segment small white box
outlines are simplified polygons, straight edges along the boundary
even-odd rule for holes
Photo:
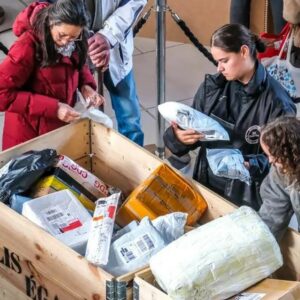
[[[67,190],[63,190],[40,197],[27,202],[23,206],[22,215],[26,217],[39,226],[54,236],[62,242],[82,255],[84,255],[87,242],[91,218],[91,216],[83,206],[71,192]]]

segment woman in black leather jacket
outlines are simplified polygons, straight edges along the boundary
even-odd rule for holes
[[[214,33],[211,40],[211,51],[214,58],[218,63],[217,74],[213,75],[206,75],[204,82],[200,86],[194,98],[193,107],[218,121],[228,132],[230,137],[230,142],[219,141],[209,142],[200,141],[205,136],[193,130],[183,130],[174,124],[165,131],[164,139],[166,146],[176,155],[181,156],[196,148],[200,147],[194,169],[193,178],[226,198],[237,205],[248,205],[258,210],[261,204],[261,199],[259,193],[259,188],[262,181],[269,171],[269,164],[259,144],[260,127],[272,120],[283,115],[295,115],[296,109],[291,99],[279,83],[269,76],[265,69],[258,61],[256,57],[256,51],[264,51],[264,44],[243,25],[235,24],[229,24],[223,26]],[[215,176],[209,167],[206,157],[206,148],[232,148],[241,150],[245,160],[245,166],[249,169],[252,183],[248,185],[238,180]]]

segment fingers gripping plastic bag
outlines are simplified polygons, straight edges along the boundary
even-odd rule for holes
[[[216,121],[210,117],[184,104],[170,101],[159,105],[158,109],[161,115],[169,122],[174,122],[178,124],[182,129],[193,129],[204,134],[205,134],[205,140],[209,141],[218,140],[229,140],[229,136],[226,130]]]
[[[233,179],[237,179],[246,183],[249,185],[251,181],[250,174],[244,165],[244,159],[241,152],[237,149],[207,149],[207,159],[210,167],[214,175]]]
[[[93,107],[87,107],[87,104],[80,93],[78,93],[78,100],[75,105],[74,109],[81,114],[80,118],[87,118],[95,122],[102,124],[107,127],[109,128],[113,128],[113,122],[111,118],[103,112],[97,108]]]
[[[10,161],[0,169],[0,201],[7,204],[10,197],[15,194],[19,194],[24,192],[28,190],[44,173],[56,163],[57,154],[55,150],[51,149],[45,149],[40,151],[33,151],[27,152],[18,157],[15,158]]]

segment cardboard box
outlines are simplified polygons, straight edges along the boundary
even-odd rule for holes
[[[300,299],[300,283],[298,282],[272,279],[265,279],[252,287],[237,295],[227,300],[296,300]],[[172,300],[166,293],[161,290],[156,282],[154,277],[150,269],[146,269],[136,274],[134,281],[134,300]]]
[[[40,228],[0,202],[0,286],[4,286],[7,295],[13,295],[11,299],[25,299],[30,298],[40,300],[111,299],[132,299],[132,286],[135,273],[130,273],[116,278],[102,269],[94,266],[85,259]],[[113,130],[87,120],[81,120],[6,151],[0,153],[0,168],[12,158],[32,149],[37,150],[48,148],[54,148],[60,153],[66,155],[109,185],[119,187],[127,196],[142,182],[163,162],[144,149],[133,143]],[[295,280],[300,277],[300,235],[289,229],[281,244],[285,265],[280,271],[280,279]],[[198,183],[194,182],[196,190],[201,193],[209,207],[200,221],[204,223],[233,211],[235,207],[230,203]],[[3,294],[1,289],[0,298]]]

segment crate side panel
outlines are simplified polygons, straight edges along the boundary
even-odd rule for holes
[[[94,173],[106,182],[128,191],[135,187],[149,176],[154,169],[162,163],[162,161],[141,147],[138,146],[112,129],[109,129],[101,125],[92,122],[91,135],[91,139],[92,151],[95,155],[97,159],[93,163],[93,169]]]
[[[0,157],[0,167],[13,157],[17,156],[25,152],[32,150],[40,150],[48,148],[56,149],[58,153],[61,153],[68,156],[74,160],[81,158],[89,154],[90,145],[89,132],[89,120],[83,120],[78,122],[68,125],[26,142],[5,151],[1,152]]]
[[[0,274],[0,299],[3,300],[31,300],[31,298],[27,296],[22,292],[18,289],[4,277]]]
[[[0,281],[4,278],[9,284],[6,289],[11,293],[16,293],[17,290],[20,296],[23,295],[25,299],[27,296],[31,299],[37,298],[50,299],[66,299],[64,300],[81,299],[75,295],[70,293],[60,286],[59,283],[51,281],[48,279],[35,269],[34,265],[19,254],[12,251],[4,246],[1,245],[0,251],[0,255],[3,259],[3,263],[0,264]]]
[[[75,295],[79,298],[85,299],[104,299],[105,295],[107,281],[111,281],[113,277],[104,271],[87,262],[84,258],[60,242],[30,221],[15,212],[1,203],[0,204],[0,213],[1,217],[0,228],[0,244],[2,257],[0,258],[0,262],[3,266],[2,271],[7,267],[18,269],[17,271],[30,269],[31,271],[42,275],[43,277],[68,293]],[[20,262],[18,267],[18,261]]]

